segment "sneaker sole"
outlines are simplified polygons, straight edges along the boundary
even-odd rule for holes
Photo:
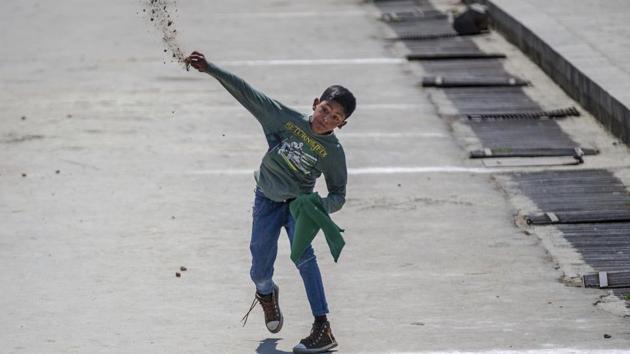
[[[321,348],[307,349],[297,349],[297,351],[294,347],[293,352],[295,354],[309,354],[324,353],[329,351],[334,348],[338,345],[336,342],[334,342],[330,344]]]
[[[269,331],[269,332],[274,334],[279,332],[282,329],[283,325],[283,317],[282,313],[280,309],[279,298],[279,287],[275,287],[274,290],[276,293],[276,298],[278,305],[278,309],[280,314],[280,318],[278,327],[274,330],[272,330],[267,327],[267,328]]]

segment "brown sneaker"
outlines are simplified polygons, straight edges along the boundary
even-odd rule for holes
[[[244,327],[246,323],[249,315],[258,302],[260,303],[264,311],[265,321],[267,329],[272,333],[277,333],[281,330],[283,323],[283,317],[279,305],[279,287],[274,284],[273,293],[268,296],[264,296],[256,292],[254,300],[249,310],[242,320]]]
[[[331,331],[330,324],[327,320],[323,322],[316,322],[314,323],[309,336],[301,340],[300,343],[293,348],[293,353],[298,354],[306,354],[327,352],[338,345]]]

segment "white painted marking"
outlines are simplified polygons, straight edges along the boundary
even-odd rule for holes
[[[510,171],[506,169],[498,169],[476,168],[452,166],[430,166],[426,167],[378,167],[352,168],[348,169],[348,175],[368,175],[391,174],[410,174],[433,173],[462,173],[485,174]],[[255,171],[248,169],[218,169],[214,170],[206,170],[190,171],[184,174],[197,175],[251,175]]]
[[[440,133],[422,132],[394,132],[390,133],[384,132],[362,132],[344,133],[340,132],[335,134],[341,138],[406,138],[444,138],[451,137],[447,134]]]
[[[552,223],[558,223],[560,221],[556,214],[552,212],[547,212],[546,214]]]
[[[286,59],[264,60],[240,60],[216,62],[220,66],[301,66],[334,65],[381,65],[379,64],[396,65],[406,63],[406,59],[400,58],[395,58],[383,57],[381,58],[354,58],[322,59]]]
[[[481,168],[475,168],[451,166],[429,166],[427,167],[373,167],[348,169],[348,173],[352,175],[390,174],[405,174],[428,173],[467,173],[484,174],[493,173],[501,171],[504,172],[504,170]]]
[[[389,354],[630,354],[630,350],[618,349],[583,349],[561,348],[557,348],[553,349],[544,349],[522,350],[503,350],[471,351],[437,351],[415,352],[385,352]],[[360,352],[363,354],[367,354],[369,352]]]
[[[357,108],[357,112],[361,111],[374,110],[404,110],[419,109],[429,107],[428,105],[405,103],[395,103],[373,104],[361,103]],[[239,110],[246,111],[243,107],[239,105],[204,105],[202,109],[207,110]],[[302,111],[307,112],[312,109],[312,105],[289,105],[291,108]]]
[[[391,139],[414,138],[450,138],[450,135],[442,133],[432,132],[359,132],[345,133],[339,132],[335,134],[341,139],[359,139],[363,138],[376,139]],[[253,139],[260,138],[262,134],[248,134],[238,133],[234,134],[226,133],[225,136],[226,139],[232,138],[243,139]]]
[[[608,276],[607,272],[599,272],[599,286],[600,288],[604,288],[608,287]]]
[[[415,104],[400,103],[380,104],[364,104],[362,103],[357,106],[357,110],[362,109],[360,110],[377,109],[414,109],[423,107],[427,107],[427,105]]]
[[[263,12],[249,13],[245,12],[241,13],[216,13],[209,15],[214,18],[237,19],[245,19],[268,18],[284,19],[299,18],[305,18],[314,17],[319,18],[342,17],[358,17],[367,16],[368,13],[361,11],[325,11],[319,12],[312,11],[308,12]]]

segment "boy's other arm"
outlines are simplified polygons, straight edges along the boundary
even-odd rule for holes
[[[194,51],[189,57],[185,59],[185,63],[193,67],[201,72],[204,72],[214,77],[239,103],[256,117],[263,126],[276,126],[282,123],[277,120],[287,114],[294,114],[297,113],[278,102],[270,98],[263,93],[255,89],[246,82],[237,76],[211,63],[207,62],[203,54]]]
[[[344,157],[341,161],[337,161],[334,167],[324,171],[324,176],[329,194],[324,198],[322,198],[322,203],[326,211],[330,214],[335,212],[341,209],[345,202],[347,178],[347,171]]]

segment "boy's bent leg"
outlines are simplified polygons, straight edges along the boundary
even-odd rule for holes
[[[296,264],[302,278],[313,316],[321,316],[326,314],[329,312],[324,289],[322,278],[312,246],[309,246]],[[294,225],[294,219],[289,215],[289,221],[285,226],[289,239],[291,245],[293,241]]]
[[[252,257],[252,262],[250,272],[250,277],[256,286],[257,292],[264,295],[271,294],[275,288],[272,279],[277,251],[277,244],[281,228],[284,222],[283,208],[279,207],[281,204],[268,199],[257,189],[253,210],[253,214],[252,231],[250,245],[250,250]]]
[[[272,333],[278,333],[283,325],[283,318],[279,303],[279,287],[274,284],[272,279],[277,250],[277,244],[280,231],[285,219],[282,203],[278,203],[268,199],[257,188],[253,211],[252,234],[250,245],[250,249],[252,256],[252,265],[250,271],[250,276],[256,286],[255,298],[248,312],[243,318],[243,326],[247,321],[248,315],[258,302],[263,307],[266,328]]]

